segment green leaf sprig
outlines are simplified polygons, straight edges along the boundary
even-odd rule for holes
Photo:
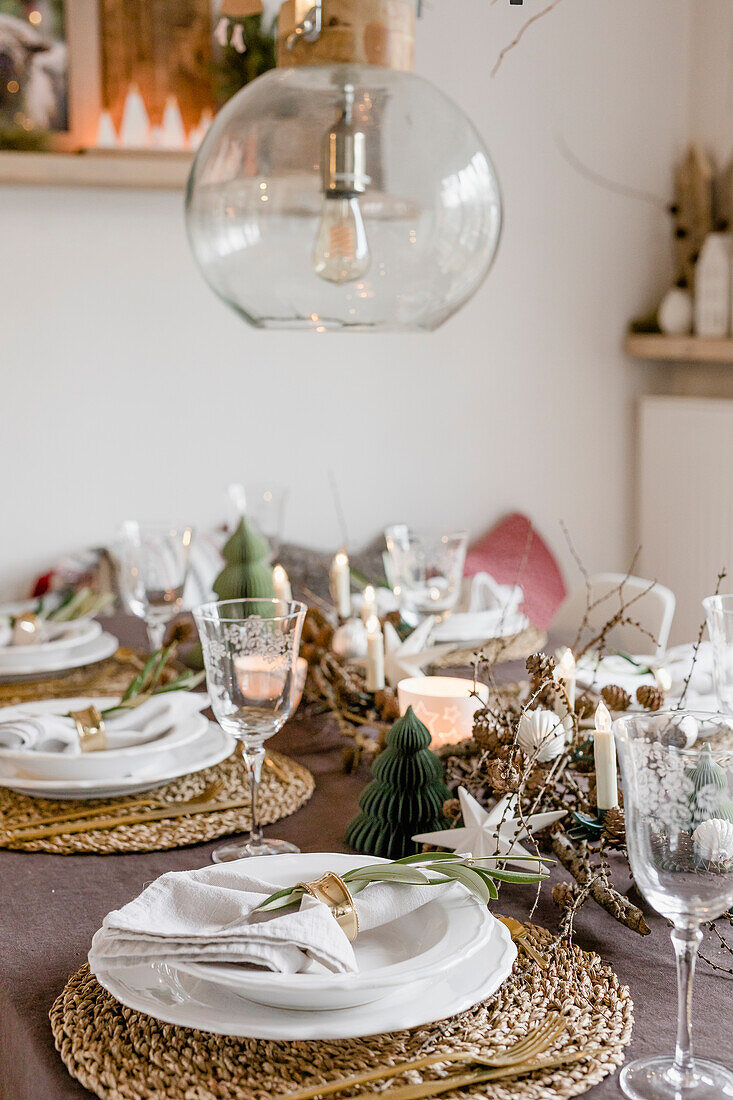
[[[413,855],[385,864],[375,863],[352,869],[340,876],[353,894],[358,893],[372,882],[383,881],[406,885],[440,885],[452,881],[458,882],[483,904],[498,897],[497,883],[531,884],[543,881],[548,877],[546,873],[508,870],[504,867],[494,866],[489,870],[477,864],[486,860],[501,863],[507,860],[507,855],[476,857],[466,856],[451,852],[432,852]],[[285,888],[271,895],[257,907],[257,911],[270,912],[299,903],[305,891],[300,885]],[[510,859],[537,864],[538,858],[531,856],[515,856]]]
[[[102,718],[115,717],[140,705],[154,696],[178,690],[192,690],[205,678],[205,672],[185,671],[173,680],[166,683],[160,682],[166,663],[177,647],[178,643],[174,642],[152,653],[139,673],[134,676],[124,693],[119,703],[102,711]]]

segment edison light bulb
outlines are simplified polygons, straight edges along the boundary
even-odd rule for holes
[[[325,280],[340,284],[360,278],[368,271],[371,260],[367,238],[358,198],[354,196],[329,196],[324,199],[321,219],[315,241],[312,256],[313,271]]]

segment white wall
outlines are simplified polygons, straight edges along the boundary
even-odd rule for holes
[[[292,489],[285,536],[321,546],[335,545],[339,535],[326,477],[330,467],[338,474],[353,542],[367,538],[392,519],[466,525],[478,533],[508,508],[529,512],[567,562],[558,520],[564,518],[591,568],[623,566],[631,545],[634,399],[642,384],[640,368],[626,361],[619,347],[628,319],[654,303],[667,281],[668,225],[652,207],[602,190],[580,177],[559,155],[554,139],[558,131],[590,166],[614,178],[667,195],[672,161],[686,139],[689,0],[566,0],[529,30],[493,81],[488,76],[494,57],[541,1],[515,6],[483,0],[433,0],[418,32],[417,70],[447,90],[476,122],[494,156],[505,198],[505,234],[494,269],[474,300],[436,334],[408,336],[315,336],[254,332],[217,302],[195,270],[184,237],[180,194],[0,187],[0,339],[2,374],[0,596],[22,586],[60,553],[106,539],[124,516],[180,516],[203,527],[224,513],[223,487],[232,479],[285,481]],[[283,426],[274,438],[260,412],[276,401]]]

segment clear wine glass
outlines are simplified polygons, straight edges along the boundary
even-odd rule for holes
[[[393,590],[399,602],[403,619],[411,625],[416,625],[429,615],[436,615],[439,622],[451,614],[459,598],[469,534],[465,531],[443,532],[418,532],[403,524],[389,526],[384,532],[393,570]]]
[[[161,647],[167,624],[178,615],[182,608],[184,589],[188,573],[190,550],[194,535],[194,528],[161,522],[144,523],[130,520],[123,523],[117,546],[118,576],[122,598],[131,612],[145,621],[151,650],[155,651]]]
[[[691,1026],[692,986],[699,943],[702,938],[700,923],[718,918],[733,905],[733,750],[715,744],[732,743],[730,721],[722,715],[679,710],[663,713],[626,716],[615,721],[614,728],[622,772],[628,854],[636,885],[652,907],[674,924],[671,934],[677,961],[678,987],[677,1043],[674,1057],[652,1056],[629,1063],[620,1074],[620,1085],[625,1095],[633,1100],[722,1100],[733,1097],[733,1072],[716,1062],[693,1059]]]
[[[292,713],[297,686],[296,671],[301,632],[307,608],[300,602],[253,598],[209,603],[194,609],[194,616],[201,639],[212,709],[219,724],[241,743],[243,757],[249,773],[251,800],[251,827],[248,841],[221,846],[212,854],[214,862],[224,862],[245,857],[299,852],[299,848],[288,842],[263,838],[257,812],[257,795],[265,753],[264,741],[281,728]]]
[[[733,714],[733,595],[727,594],[708,597],[702,601],[706,613],[707,625],[712,648],[714,681],[720,709],[729,714]]]

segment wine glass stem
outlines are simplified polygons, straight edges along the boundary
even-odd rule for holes
[[[678,983],[678,1018],[675,1057],[672,1072],[676,1079],[675,1083],[682,1087],[694,1083],[694,1069],[691,1022],[693,982],[698,949],[703,936],[698,925],[693,926],[677,926],[670,932],[676,955]]]
[[[242,755],[248,771],[250,783],[251,805],[251,817],[250,842],[256,844],[262,842],[262,829],[259,823],[257,808],[257,797],[262,768],[265,757],[265,750],[263,745],[247,745],[242,743]]]
[[[165,622],[146,620],[147,631],[151,652],[155,652],[162,647],[165,633],[166,626]]]

